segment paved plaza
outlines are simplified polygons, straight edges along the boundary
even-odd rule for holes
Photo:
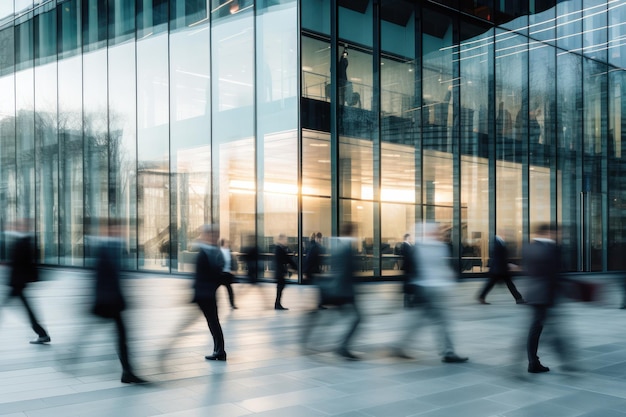
[[[598,304],[573,303],[563,306],[561,328],[568,333],[576,354],[576,371],[565,371],[549,344],[550,327],[546,327],[540,348],[541,361],[552,370],[545,374],[527,374],[522,339],[530,308],[516,304],[505,286],[496,286],[487,299],[492,305],[479,305],[474,298],[483,280],[462,281],[455,289],[450,312],[457,354],[470,356],[468,363],[444,365],[438,356],[432,327],[422,329],[408,350],[416,360],[393,359],[389,353],[389,345],[399,338],[411,311],[403,310],[398,283],[370,283],[358,285],[364,318],[353,349],[363,360],[349,363],[332,352],[346,324],[342,313],[332,310],[320,311],[322,326],[314,332],[310,350],[303,350],[298,341],[304,314],[315,305],[315,292],[311,286],[287,286],[282,301],[289,311],[272,310],[275,285],[268,283],[253,287],[247,284],[235,284],[237,311],[229,308],[225,289],[220,289],[220,313],[226,340],[227,362],[206,362],[203,356],[212,353],[212,341],[204,319],[199,319],[185,331],[175,334],[179,322],[196,311],[188,304],[190,280],[178,277],[139,274],[123,282],[132,308],[127,311],[131,353],[137,374],[153,382],[145,385],[125,385],[120,382],[121,369],[115,351],[114,327],[88,316],[91,279],[83,270],[46,270],[47,280],[33,285],[28,292],[52,339],[51,345],[32,345],[27,342],[35,338],[21,305],[11,303],[0,311],[0,416],[16,417],[151,416],[183,417],[202,416],[229,417],[241,416],[302,417],[342,416],[507,417],[626,417],[626,310],[620,310],[621,288],[616,279],[604,276],[604,299]],[[162,359],[165,346],[170,346],[169,354]]]

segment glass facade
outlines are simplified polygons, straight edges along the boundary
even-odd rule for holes
[[[273,245],[278,234],[288,235],[288,245],[300,264],[311,232],[337,236],[343,222],[358,223],[360,271],[365,279],[393,278],[401,273],[397,246],[416,223],[433,220],[445,226],[456,268],[467,275],[487,272],[489,244],[497,231],[507,230],[512,256],[518,258],[536,223],[556,224],[568,271],[609,271],[626,269],[622,254],[626,248],[626,150],[621,133],[626,133],[626,40],[626,3],[619,0],[491,0],[422,2],[393,0],[10,0],[0,2],[0,226],[4,229],[20,218],[33,218],[41,264],[84,267],[90,256],[90,239],[109,218],[122,223],[127,246],[125,268],[138,271],[189,272],[193,256],[193,241],[203,223],[217,223],[236,255],[254,240],[261,251],[259,270],[271,277]]]

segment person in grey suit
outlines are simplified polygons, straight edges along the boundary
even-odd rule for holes
[[[509,255],[504,236],[506,232],[501,232],[500,235],[496,235],[491,246],[489,261],[489,278],[478,296],[478,301],[482,304],[489,304],[486,300],[487,295],[497,282],[504,282],[515,299],[517,304],[524,304],[524,299],[517,289],[511,278],[511,274],[509,262]]]
[[[561,264],[560,250],[555,240],[555,235],[549,224],[540,224],[536,230],[536,236],[524,249],[523,257],[524,269],[529,278],[528,287],[526,294],[526,302],[532,309],[532,317],[530,323],[527,340],[528,372],[533,373],[549,372],[549,368],[541,364],[537,355],[540,337],[547,319],[548,319],[559,295]],[[552,329],[554,343],[557,351],[563,358],[565,355],[565,343],[555,325]]]

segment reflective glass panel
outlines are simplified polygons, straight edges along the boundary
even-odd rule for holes
[[[170,231],[169,131],[169,89],[168,38],[167,34],[158,34],[145,37],[137,41],[137,194],[137,228],[138,250],[138,268],[143,269],[169,270],[169,262],[171,246]]]
[[[59,261],[62,265],[82,266],[84,250],[83,245],[83,212],[84,208],[83,199],[84,182],[83,163],[83,128],[82,105],[82,84],[78,84],[74,81],[82,79],[82,56],[75,56],[58,62],[58,72],[59,150],[60,154],[59,185],[59,232],[60,236]]]
[[[529,46],[529,98],[528,121],[529,149],[529,220],[531,226],[540,223],[554,223],[554,214],[552,196],[553,191],[551,178],[555,152],[555,122],[557,112],[555,98],[555,85],[553,81],[556,75],[555,54],[554,48],[543,43],[531,42]]]
[[[489,167],[490,119],[489,115],[490,79],[489,57],[493,55],[493,31],[461,21],[461,31],[463,38],[460,47],[460,63],[461,167],[461,207],[465,215],[461,227],[461,272],[482,272],[487,265],[488,251],[490,241],[489,230],[490,221],[489,216]]]
[[[508,249],[512,258],[520,257],[523,238],[523,209],[524,203],[522,189],[522,163],[527,145],[528,95],[528,65],[527,42],[525,38],[508,32],[496,31],[495,55],[496,63],[496,194],[496,230],[509,230]]]
[[[558,196],[557,204],[558,210],[557,217],[559,226],[563,257],[563,262],[566,269],[570,271],[579,270],[579,261],[580,229],[580,201],[579,177],[582,167],[581,147],[582,143],[582,60],[579,55],[569,54],[557,54],[557,67],[560,76],[556,79],[558,113],[556,129],[558,145],[558,155],[557,184]]]
[[[588,271],[600,271],[603,267],[603,250],[604,246],[603,225],[603,216],[606,209],[604,201],[606,197],[606,191],[603,187],[603,155],[606,151],[608,113],[607,104],[607,66],[594,61],[584,58],[583,67],[584,130],[583,135],[584,140],[583,147],[583,188],[582,203],[583,245],[585,249],[584,260],[584,268]]]
[[[608,4],[609,28],[608,37],[608,57],[609,63],[618,66],[622,68],[626,68],[626,2],[620,1],[615,1]]]
[[[559,2],[556,6],[556,26],[557,46],[569,50],[579,50],[582,46],[582,0],[570,0]]]
[[[210,222],[211,176],[211,118],[210,37],[211,33],[205,9],[204,19],[200,9],[194,8],[192,3],[183,1],[170,2],[171,7],[175,6],[178,14],[176,29],[170,33],[170,132],[171,207],[170,212],[175,229],[171,233],[171,265],[172,271],[189,272],[193,266],[192,244],[202,225]]]

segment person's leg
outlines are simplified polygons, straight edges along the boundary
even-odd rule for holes
[[[547,314],[547,306],[535,305],[533,307],[533,313],[527,339],[527,353],[529,365],[529,372],[532,369],[540,369],[541,365],[537,354],[539,341]]]
[[[39,323],[34,313],[25,296],[22,291],[18,296],[22,302],[27,312],[32,328],[39,337],[40,341],[50,341],[48,335],[46,331]]]
[[[523,303],[523,298],[522,296],[517,289],[510,276],[506,275],[502,277],[502,278],[506,284],[507,287],[512,295],[515,299],[517,303]]]
[[[498,277],[494,276],[490,276],[488,280],[483,287],[477,298],[479,302],[484,303],[482,304],[487,304],[485,300],[488,294],[494,286],[498,280]]]
[[[123,371],[121,379],[121,383],[145,383],[147,381],[135,375],[129,360],[129,353],[127,343],[127,336],[126,327],[120,311],[112,318],[115,322],[118,339],[118,354],[122,367]]]
[[[222,329],[219,320],[216,299],[204,301],[199,303],[199,305],[206,319],[210,331],[213,337],[214,345],[213,355],[217,360],[222,356],[225,360],[226,353],[224,347],[224,338]]]
[[[118,350],[118,354],[124,373],[132,373],[132,368],[130,364],[129,357],[127,342],[127,338],[126,327],[120,312],[118,313],[113,318],[115,322],[117,334]]]
[[[227,282],[228,283],[223,284],[226,288],[228,292],[229,300],[231,307],[231,308],[235,309],[237,308],[235,305],[234,298],[234,294],[233,289],[231,283]]]
[[[282,277],[277,279],[277,293],[275,303],[275,309],[287,309],[282,306],[281,300],[282,298],[282,293],[285,287],[286,283],[285,279],[286,278]]]

